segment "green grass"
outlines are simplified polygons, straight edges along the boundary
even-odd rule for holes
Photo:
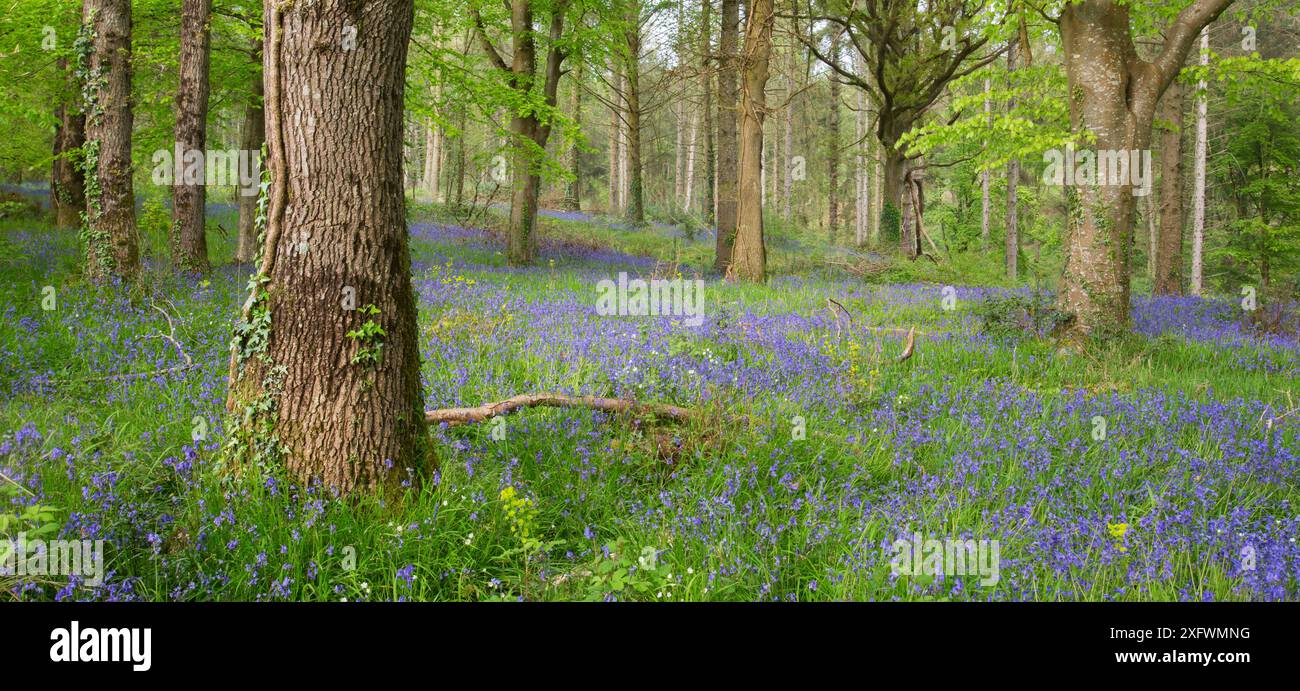
[[[1183,540],[1207,522],[1245,510],[1250,522],[1294,521],[1294,480],[1233,471],[1228,457],[1243,450],[1208,423],[1158,424],[1146,412],[1163,394],[1225,405],[1224,422],[1246,444],[1265,443],[1252,406],[1290,407],[1294,351],[1257,351],[1282,363],[1282,375],[1244,368],[1219,345],[1135,337],[1082,353],[1059,352],[1047,341],[1030,338],[999,342],[969,338],[978,328],[969,300],[943,311],[934,288],[859,286],[812,276],[760,286],[708,283],[709,304],[724,310],[732,330],[711,338],[679,334],[572,352],[568,333],[527,341],[538,328],[526,306],[590,296],[592,266],[576,259],[522,273],[500,272],[500,253],[471,243],[416,240],[412,252],[439,294],[481,289],[470,297],[420,306],[420,339],[456,347],[454,360],[426,351],[423,373],[431,400],[481,402],[532,390],[610,391],[615,381],[603,348],[626,348],[655,371],[637,380],[638,396],[710,410],[703,423],[667,430],[578,412],[540,410],[509,417],[504,441],[493,440],[491,424],[436,430],[439,476],[393,502],[365,496],[346,501],[302,493],[274,468],[236,479],[219,471],[227,337],[245,282],[235,273],[196,283],[155,265],[140,286],[126,291],[88,286],[76,278],[75,237],[29,223],[0,225],[4,300],[11,306],[0,335],[11,355],[0,376],[5,388],[38,372],[52,380],[48,391],[19,393],[0,402],[0,439],[30,426],[41,438],[0,456],[0,465],[19,469],[60,513],[71,536],[84,528],[112,538],[108,569],[118,574],[111,596],[156,599],[664,600],[851,599],[1152,599],[1261,597],[1234,567],[1228,542]],[[992,589],[892,577],[877,545],[911,529],[934,535],[992,535],[1001,538],[1004,580]],[[765,395],[723,385],[708,387],[708,398],[668,377],[673,357],[785,374],[786,341],[826,363],[821,381],[785,380]],[[542,236],[706,267],[709,251],[654,233],[544,218]],[[179,377],[102,381],[113,373],[150,371],[176,361],[164,318],[152,305],[167,309],[198,367]],[[910,361],[890,365],[901,346],[901,333],[843,332],[827,310],[827,296],[845,304],[857,326],[914,327],[924,332]],[[1213,489],[1194,506],[1194,524],[1156,540],[1142,528],[1198,493],[1202,485]],[[1044,557],[1043,534],[1007,525],[1010,515],[1027,525],[1057,526],[1080,566],[1065,568]],[[42,316],[36,299],[43,284],[59,287],[60,309]],[[1123,551],[1103,534],[1112,520],[1136,526]],[[41,260],[18,235],[32,228],[54,244]],[[758,321],[782,314],[811,320],[787,334]],[[215,264],[229,259],[234,238],[209,232]],[[1093,407],[1107,418],[1111,436],[1098,442],[1089,421]],[[512,516],[501,491],[515,487],[530,503]],[[800,252],[773,250],[774,267],[798,267]],[[1296,427],[1289,424],[1271,442],[1296,448]],[[806,418],[808,439],[792,439],[793,417]],[[192,441],[196,416],[211,430],[206,440]],[[1283,593],[1295,596],[1294,571],[1287,571]],[[1159,572],[1133,581],[1129,571],[1145,567]],[[194,469],[175,469],[189,447]],[[1169,448],[1200,456],[1197,468]],[[21,317],[40,318],[34,332],[19,323]],[[209,222],[234,228],[230,212]],[[967,394],[996,386],[999,396]],[[23,598],[53,598],[51,588]]]

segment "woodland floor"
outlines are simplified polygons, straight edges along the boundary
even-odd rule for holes
[[[941,285],[875,285],[811,270],[782,274],[763,287],[728,285],[708,277],[705,321],[599,316],[595,284],[622,271],[646,276],[672,256],[701,267],[713,239],[661,225],[640,231],[575,214],[548,213],[536,268],[508,269],[490,235],[413,212],[411,235],[428,408],[474,405],[536,391],[623,397],[704,409],[705,422],[676,427],[642,425],[583,410],[529,410],[507,417],[502,441],[488,424],[433,429],[440,470],[400,502],[348,504],[291,484],[270,469],[258,480],[231,481],[218,474],[230,326],[244,295],[249,269],[230,265],[234,211],[214,204],[209,220],[216,268],[208,278],[178,277],[153,259],[143,288],[93,287],[76,278],[77,236],[30,220],[0,221],[0,472],[27,488],[10,502],[55,506],[64,535],[107,539],[108,579],[97,589],[70,583],[3,583],[19,599],[339,600],[566,599],[709,600],[971,599],[978,600],[1292,600],[1300,596],[1300,415],[1296,410],[1300,342],[1251,334],[1235,301],[1136,297],[1132,339],[1073,356],[1032,333],[994,338],[981,331],[975,308],[1006,289],[956,286],[956,309],[944,310]],[[999,540],[1000,579],[987,588],[975,577],[898,577],[891,574],[889,546],[914,535]],[[787,268],[808,251],[797,240],[777,236],[770,251]],[[909,327],[918,329],[915,355],[894,365]],[[56,287],[57,310],[41,310],[44,286]],[[840,302],[853,318],[827,310],[827,297]],[[525,509],[506,514],[511,492]],[[166,246],[147,236],[156,257]]]

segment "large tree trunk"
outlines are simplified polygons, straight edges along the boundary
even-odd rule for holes
[[[235,420],[231,445],[235,468],[278,459],[299,482],[317,481],[340,494],[373,487],[397,491],[404,480],[419,478],[430,465],[419,370],[415,296],[411,284],[402,172],[403,94],[407,49],[413,18],[413,0],[319,0],[310,4],[286,5],[266,0],[266,113],[272,187],[261,276],[245,306],[244,321],[256,331],[265,314],[270,333],[241,336],[233,343],[228,408]],[[347,50],[321,48],[337,45],[341,26],[358,26],[354,46]]]
[[[93,40],[88,67],[91,78],[87,86],[87,103],[85,172],[87,177],[87,226],[85,232],[88,276],[93,280],[102,280],[110,276],[133,280],[139,271],[139,254],[132,177],[131,137],[133,124],[131,101],[131,9],[129,0],[86,0],[83,6],[83,21],[91,25]]]
[[[540,186],[540,174],[531,145],[537,141],[538,118],[530,112],[523,115],[517,110],[510,123],[513,142],[512,193],[510,222],[507,241],[507,262],[514,267],[530,264],[533,258],[533,236]],[[512,87],[525,92],[530,89],[535,77],[536,65],[533,13],[531,0],[516,0],[512,3],[511,20],[511,31],[513,39],[513,56],[510,68]]]
[[[206,124],[209,96],[209,22],[211,14],[211,0],[183,0],[181,10],[181,27],[179,61],[179,78],[176,101],[175,141],[180,152],[198,152],[206,162]],[[205,273],[209,268],[205,229],[206,185],[210,180],[187,181],[183,175],[173,181],[172,194],[173,198],[171,238],[171,256],[174,268]]]
[[[912,260],[919,256],[920,240],[914,220],[911,173],[913,169],[913,159],[908,158],[900,149],[893,138],[880,141],[883,159],[882,188],[883,203],[886,209],[891,209],[897,213],[897,219],[889,218],[889,226],[884,230],[892,237],[897,239],[902,255]]]
[[[241,149],[255,160],[259,160],[266,137],[263,104],[263,78],[259,67],[254,78],[253,91],[246,106],[241,138]],[[236,263],[245,264],[253,262],[258,249],[258,230],[256,226],[257,206],[257,195],[241,188],[239,192],[238,208],[239,210],[237,247],[235,259]],[[260,59],[261,53],[259,48],[256,54]],[[262,163],[256,168],[260,172]]]
[[[61,228],[80,227],[82,213],[86,210],[85,191],[85,177],[82,148],[85,142],[85,116],[81,109],[80,84],[74,70],[67,70],[66,61],[60,61],[60,67],[64,70],[70,89],[75,96],[59,106],[51,181],[51,205],[57,226]]]
[[[533,155],[526,146],[526,142],[533,141],[534,122],[532,118],[515,116],[512,120],[512,134],[520,144],[516,144],[513,157],[513,172],[510,222],[507,240],[507,262],[513,266],[529,265],[533,259],[533,238],[538,208],[538,198],[541,180]]]
[[[769,76],[769,65],[774,17],[773,0],[751,0],[745,30],[745,54],[742,61],[742,85],[739,109],[740,123],[739,181],[736,236],[729,273],[742,280],[760,282],[766,280],[766,255],[762,211],[762,154],[764,146],[763,127],[766,109],[765,89]]]
[[[1161,135],[1160,149],[1161,172],[1158,240],[1156,244],[1154,281],[1153,290],[1157,295],[1181,295],[1182,238],[1183,220],[1182,193],[1182,158],[1183,88],[1176,80],[1167,90],[1162,99],[1161,118],[1165,125]]]
[[[717,176],[717,231],[714,268],[725,274],[731,263],[737,228],[738,181],[737,122],[738,88],[738,68],[739,0],[721,0],[721,27],[718,62],[718,135]]]
[[[1180,13],[1166,32],[1163,52],[1152,64],[1138,59],[1132,40],[1128,7],[1111,0],[1085,0],[1065,7],[1059,21],[1070,93],[1070,119],[1075,133],[1092,132],[1098,152],[1149,152],[1152,121],[1158,99],[1173,79],[1196,34],[1228,5],[1231,0],[1200,0]],[[1129,322],[1130,252],[1133,239],[1135,200],[1132,184],[1095,184],[1071,188],[1066,265],[1058,298],[1061,310],[1074,316],[1065,333],[1074,340],[1082,336],[1113,337],[1127,330]]]

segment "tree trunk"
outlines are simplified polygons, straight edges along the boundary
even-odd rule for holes
[[[897,218],[889,218],[885,232],[889,236],[898,240],[900,252],[907,258],[914,259],[919,255],[920,246],[913,219],[914,202],[910,198],[910,173],[912,169],[912,160],[906,157],[899,149],[897,144],[893,140],[880,142],[883,159],[882,194],[886,208],[891,208],[897,214]]]
[[[85,177],[82,148],[85,142],[85,116],[81,109],[81,85],[73,70],[67,70],[66,61],[60,61],[70,88],[76,96],[59,106],[51,184],[51,204],[57,226],[61,228],[80,227],[82,213],[86,210],[85,189]]]
[[[694,182],[697,154],[696,156],[698,132],[698,116],[695,112],[690,115],[690,126],[687,141],[687,149],[685,167],[685,183],[682,207],[685,212],[691,211],[694,192]]]
[[[244,325],[269,319],[269,333],[238,338],[232,347],[228,408],[235,420],[231,449],[237,467],[279,460],[299,482],[317,481],[343,495],[362,488],[397,491],[404,480],[416,481],[431,462],[425,430],[414,295],[411,283],[403,185],[403,94],[407,48],[414,14],[412,0],[320,0],[308,5],[283,5],[267,0],[265,75],[267,132],[273,182],[261,273],[267,284],[256,284],[244,309]],[[350,50],[321,49],[338,43],[340,26],[360,26]]]
[[[769,76],[769,65],[774,17],[773,0],[751,0],[745,30],[745,52],[742,63],[742,84],[739,111],[740,122],[739,181],[736,238],[729,272],[743,281],[762,282],[766,280],[766,256],[761,199],[762,155],[764,146],[763,127],[766,109],[765,89]]]
[[[1004,247],[1004,263],[1007,277],[1014,283],[1018,278],[1019,231],[1018,226],[1018,186],[1021,173],[1021,164],[1019,159],[1013,158],[1007,163],[1007,195],[1006,228]],[[1019,42],[1012,39],[1008,51],[1008,71],[1014,71],[1017,67]],[[1016,104],[1013,97],[1008,103],[1008,109],[1013,110]]]
[[[198,151],[200,161],[206,162],[206,125],[209,96],[209,24],[211,13],[211,0],[182,0],[179,63],[179,79],[176,100],[175,140],[177,149],[187,157]],[[172,187],[173,205],[172,209],[171,254],[173,266],[179,270],[207,272],[209,268],[205,226],[206,179],[190,180],[187,175],[177,175]],[[175,161],[177,171],[181,170],[181,161]]]
[[[673,178],[674,182],[673,195],[673,205],[677,207],[683,207],[685,181],[686,135],[685,112],[683,101],[678,101],[673,108],[675,142],[674,147],[674,163]]]
[[[828,76],[830,96],[828,118],[829,139],[828,154],[828,237],[830,245],[835,245],[838,239],[839,211],[839,179],[840,157],[839,153],[840,143],[840,84],[833,67]],[[831,38],[829,58],[837,66],[840,43],[840,33],[836,32]]]
[[[1183,118],[1183,88],[1176,80],[1167,90],[1162,99],[1161,119],[1164,125],[1161,135],[1161,172],[1158,240],[1156,244],[1153,290],[1158,295],[1181,295],[1182,236],[1183,218],[1182,195],[1182,150],[1181,145]]]
[[[714,268],[724,274],[730,265],[737,232],[738,166],[737,106],[738,102],[738,66],[739,0],[721,0],[721,29],[718,62],[718,145],[717,168],[717,231]],[[754,182],[758,183],[757,173]],[[757,156],[754,163],[758,165]]]
[[[86,0],[83,6],[83,21],[91,25],[93,40],[88,67],[91,78],[86,87],[87,104],[85,169],[87,181],[87,227],[85,233],[88,278],[98,281],[113,276],[132,281],[139,272],[139,254],[132,177],[131,139],[133,123],[131,100],[131,8],[129,0]]]
[[[1200,296],[1203,290],[1203,254],[1205,222],[1206,172],[1206,160],[1208,144],[1207,129],[1207,103],[1205,95],[1206,83],[1202,79],[1198,84],[1198,95],[1196,103],[1196,135],[1194,157],[1194,173],[1192,247],[1190,289],[1191,295]],[[1209,53],[1208,30],[1203,30],[1200,36],[1200,63],[1202,67],[1207,66]]]
[[[609,193],[608,214],[613,216],[620,207],[621,173],[621,136],[622,126],[621,103],[621,71],[613,70],[611,76],[611,111],[609,145]]]
[[[259,65],[254,79],[253,90],[246,106],[242,132],[241,148],[256,160],[261,160],[262,149],[266,139],[265,122],[263,107],[263,79]],[[258,231],[256,224],[258,194],[248,194],[242,188],[239,193],[238,206],[239,210],[237,247],[235,261],[240,264],[248,264],[253,262],[258,249]],[[261,51],[260,46],[255,53],[260,59]],[[259,163],[259,172],[265,163]]]
[[[702,125],[705,136],[705,171],[704,175],[705,193],[703,204],[706,225],[712,226],[716,219],[715,200],[716,152],[713,104],[713,90],[712,32],[711,20],[713,0],[702,0],[701,41],[703,104]]]
[[[449,180],[451,187],[451,204],[453,208],[459,209],[463,207],[464,201],[464,186],[467,173],[467,158],[465,134],[468,126],[467,108],[463,103],[456,106],[457,118],[457,134],[455,141],[452,176]]]
[[[565,198],[563,203],[565,211],[581,211],[581,186],[580,153],[578,137],[574,135],[568,143],[568,150],[567,155],[570,174],[572,178],[566,184]],[[582,123],[581,86],[581,72],[575,75],[571,100],[571,108],[576,130],[580,132]]]
[[[441,188],[442,167],[445,133],[436,119],[430,119],[426,124],[426,142],[425,163],[423,173],[423,184],[432,202],[441,202],[443,196]]]
[[[870,124],[868,119],[866,91],[858,89],[855,112],[855,157],[854,162],[855,194],[855,245],[860,247],[866,244],[870,233],[870,187],[867,166],[869,148],[867,142]],[[853,51],[854,71],[860,73],[862,69],[860,55]]]
[[[990,246],[991,193],[991,170],[985,169],[981,174],[981,244],[983,252],[987,254]],[[983,83],[985,97],[983,102],[986,122],[991,126],[992,122],[991,103],[989,96],[991,88],[991,81],[986,78]]]
[[[1155,106],[1180,66],[1196,34],[1228,5],[1231,0],[1199,0],[1181,12],[1165,33],[1166,39],[1160,56],[1152,64],[1139,59],[1132,42],[1128,7],[1109,0],[1086,0],[1065,6],[1059,19],[1070,95],[1070,122],[1075,133],[1092,132],[1098,152],[1148,152]],[[1135,200],[1132,184],[1087,184],[1071,187],[1067,229],[1067,260],[1058,299],[1061,310],[1074,316],[1064,334],[1074,340],[1084,336],[1113,337],[1126,331],[1129,324],[1130,260],[1134,224]]]
[[[626,165],[628,170],[625,220],[631,227],[639,227],[645,224],[643,184],[640,82],[639,60],[641,51],[641,38],[638,20],[639,4],[632,3],[632,15],[628,17],[628,28],[625,35],[627,52],[625,70],[625,115],[627,155]]]

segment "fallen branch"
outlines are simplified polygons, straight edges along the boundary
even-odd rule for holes
[[[914,354],[915,338],[915,327],[912,327],[908,332],[906,337],[904,349],[900,356],[899,356],[892,361],[896,364],[900,363],[910,358]]]
[[[175,337],[176,329],[170,314],[151,301],[151,307],[161,313],[168,323],[169,334],[158,333],[145,336],[146,339],[157,338],[165,340],[171,343],[185,361],[185,364],[166,368],[155,369],[141,372],[132,372],[107,375],[103,376],[66,380],[53,383],[91,383],[149,377],[164,375],[190,370],[198,366]],[[176,306],[169,301],[169,305],[175,310]]]
[[[643,403],[628,399],[605,398],[588,396],[576,397],[553,393],[540,393],[518,395],[504,400],[475,407],[453,408],[426,411],[426,422],[433,424],[445,422],[451,425],[480,422],[502,415],[509,414],[521,409],[535,407],[584,408],[615,413],[631,413],[637,415],[652,415],[682,422],[694,419],[697,414],[693,410],[672,405]]]

